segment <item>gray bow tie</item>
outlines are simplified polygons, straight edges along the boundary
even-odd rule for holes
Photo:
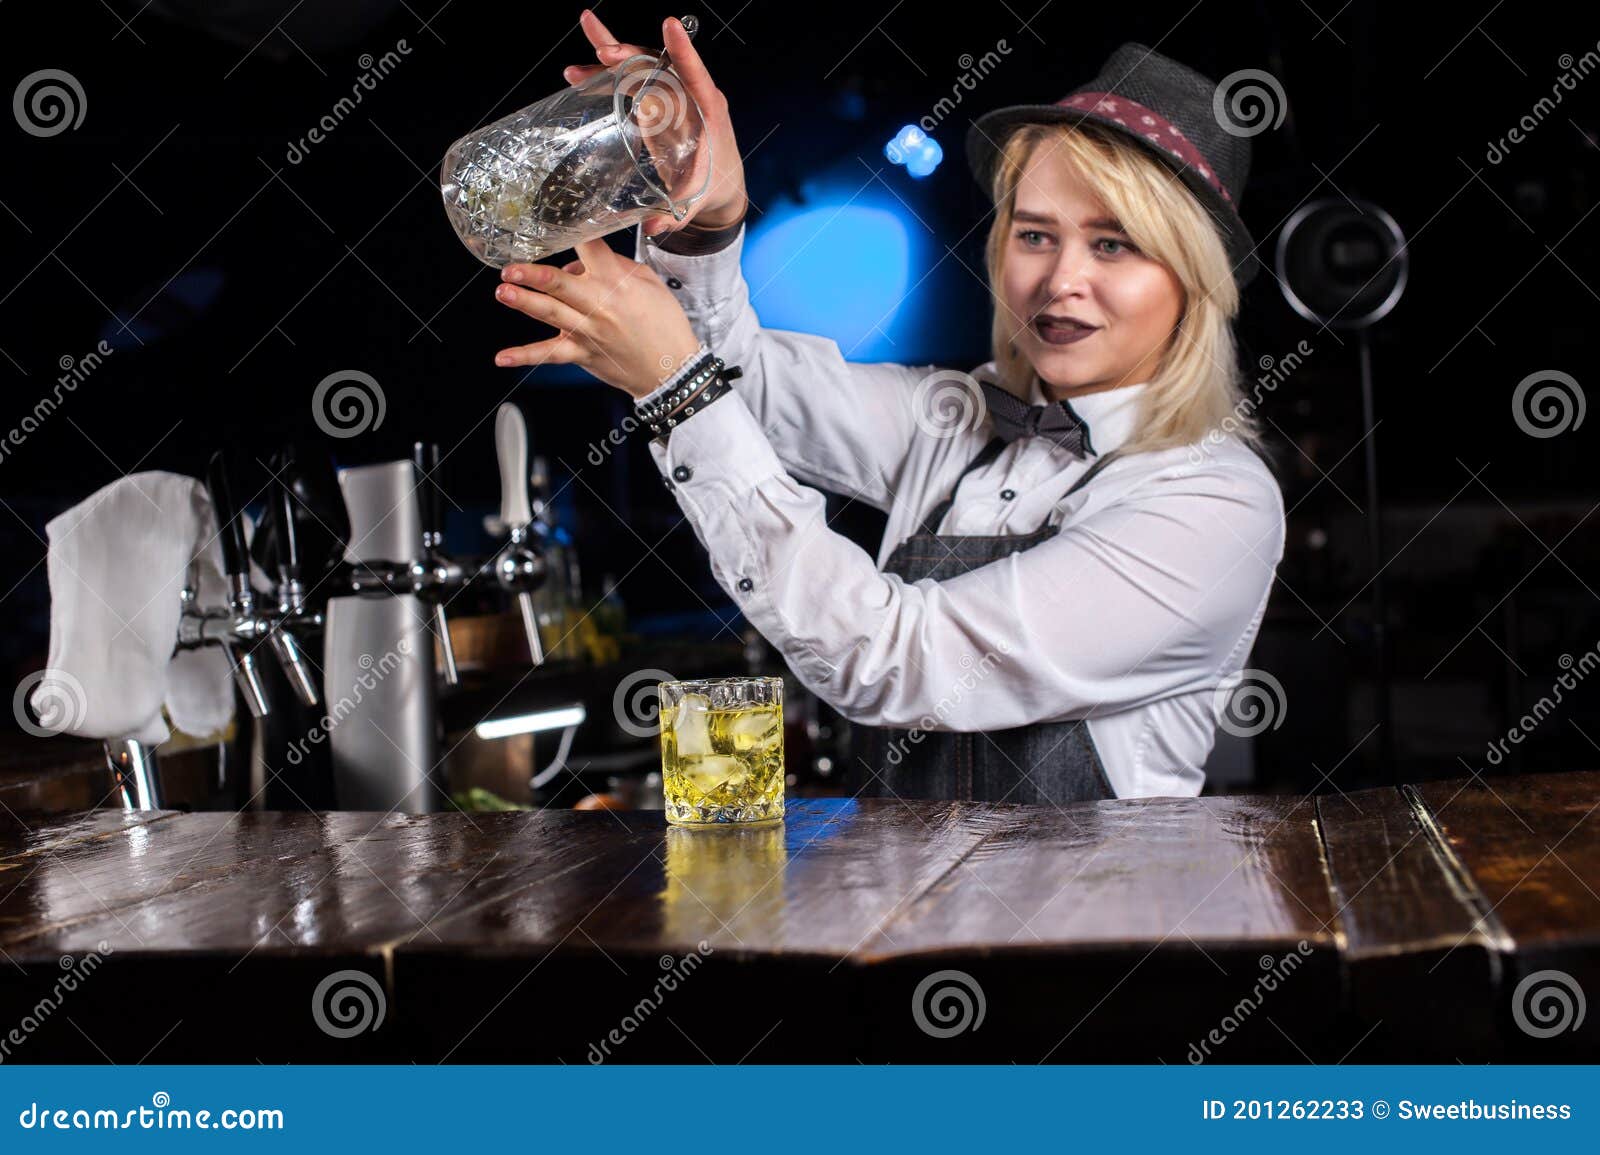
[[[1071,407],[1067,400],[1041,405],[1027,405],[1005,389],[987,381],[980,381],[989,414],[993,420],[995,435],[1007,443],[1021,436],[1040,436],[1050,439],[1079,458],[1095,452],[1090,441],[1088,425]]]

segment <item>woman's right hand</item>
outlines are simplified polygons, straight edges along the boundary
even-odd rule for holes
[[[745,213],[747,202],[743,166],[729,115],[727,99],[715,85],[679,19],[670,17],[663,23],[663,36],[673,69],[701,111],[711,148],[712,172],[706,194],[690,208],[683,221],[676,221],[670,213],[656,213],[646,217],[642,226],[647,235],[662,235],[693,221],[705,229],[725,227],[739,220]],[[618,41],[592,11],[585,9],[580,16],[580,25],[595,51],[600,64],[568,66],[562,75],[573,86],[633,55],[657,55],[655,51]]]

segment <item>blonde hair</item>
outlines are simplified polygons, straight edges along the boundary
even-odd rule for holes
[[[1182,286],[1184,306],[1172,338],[1142,396],[1136,430],[1121,450],[1125,454],[1191,444],[1224,427],[1251,445],[1260,446],[1261,432],[1252,408],[1245,402],[1232,324],[1240,305],[1240,293],[1222,237],[1205,208],[1164,165],[1110,132],[1091,124],[1025,124],[1006,139],[994,171],[992,195],[996,210],[986,247],[986,263],[995,309],[991,342],[1003,385],[1026,400],[1035,371],[1012,343],[1012,322],[1001,292],[1004,259],[1013,225],[1017,187],[1035,147],[1047,143],[1059,149],[1140,250],[1173,272]]]

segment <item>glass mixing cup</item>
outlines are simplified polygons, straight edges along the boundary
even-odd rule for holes
[[[534,261],[635,224],[651,213],[668,212],[680,221],[709,187],[712,150],[700,109],[663,57],[637,55],[459,139],[449,148],[441,167],[441,190],[447,217],[468,250],[494,269],[513,262]]]

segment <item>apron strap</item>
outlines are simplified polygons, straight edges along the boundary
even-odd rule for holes
[[[938,527],[949,511],[961,483],[968,474],[989,464],[998,457],[1006,443],[998,437],[992,439],[961,473],[952,488],[950,495],[931,511],[922,524],[919,533],[930,536],[936,535]],[[1085,485],[1105,467],[1118,457],[1120,450],[1113,450],[1098,458],[1085,473],[1063,496],[1069,495]]]
[[[931,511],[923,522],[919,532],[931,536],[936,535],[938,526],[943,520],[952,505],[962,480],[970,473],[989,464],[995,460],[1006,444],[1002,438],[994,437],[988,443],[959,475],[949,495]]]
[[[1066,496],[1076,492],[1119,456],[1121,450],[1112,450],[1098,458],[1078,481],[1062,496]]]

